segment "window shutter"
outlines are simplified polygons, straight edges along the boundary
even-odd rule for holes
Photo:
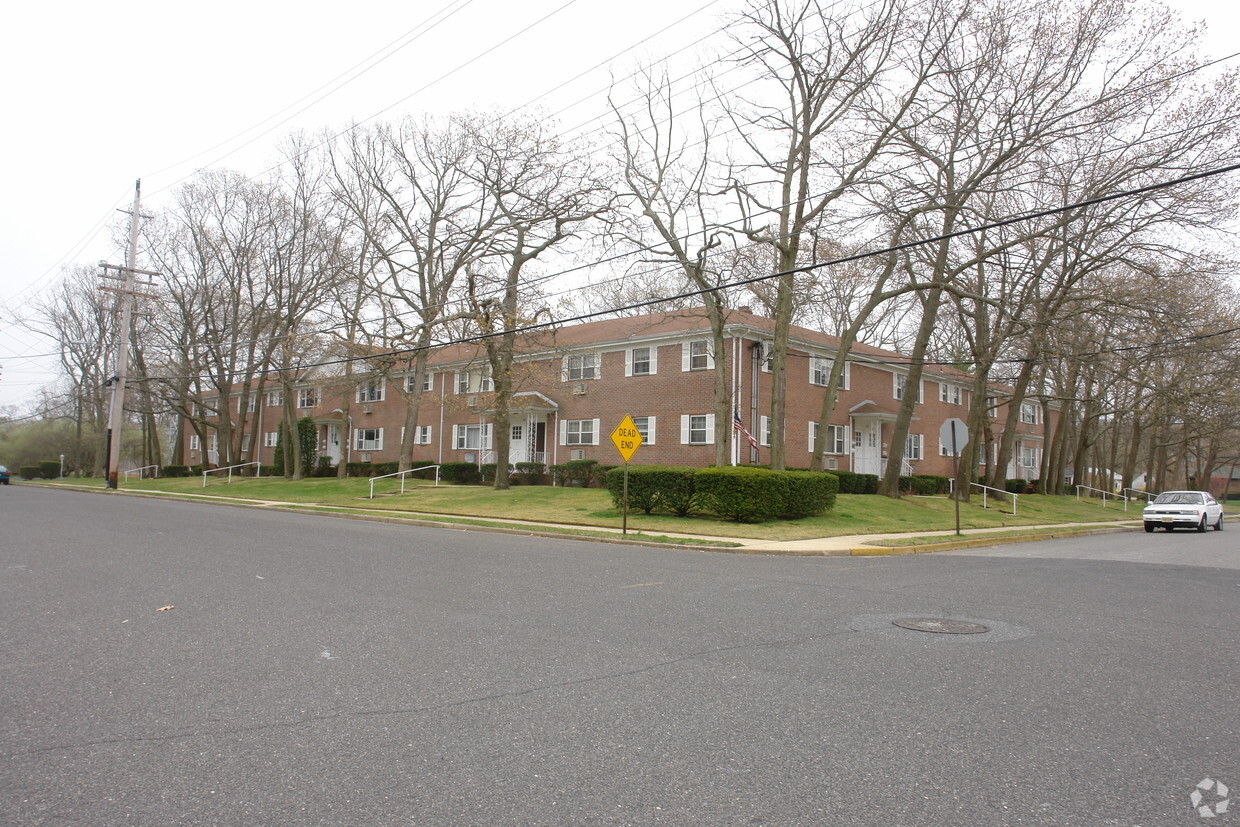
[[[758,440],[760,445],[769,445],[768,435],[769,431],[769,417],[764,415],[765,416],[760,416]]]
[[[631,377],[633,374],[633,353],[631,349],[625,351],[625,377]]]
[[[691,358],[691,342],[682,342],[681,349],[682,347],[682,372],[687,372],[690,370]]]
[[[384,429],[379,427],[375,451],[383,451],[384,433]]]
[[[706,417],[707,444],[714,444],[715,438],[715,414],[708,414]]]
[[[561,381],[565,382],[569,381],[569,357],[567,356],[562,357],[561,374]]]
[[[649,349],[649,373],[652,375],[657,374],[657,365],[658,345],[651,345]]]
[[[815,451],[815,435],[817,422],[811,421],[808,424],[808,449],[811,454]]]
[[[713,369],[715,365],[714,340],[707,340],[706,353],[707,369]],[[711,432],[713,435],[713,430]]]
[[[654,445],[656,438],[656,417],[651,416],[647,418],[647,438],[645,441],[647,444]]]
[[[568,421],[562,418],[559,423],[560,440],[559,443],[562,447],[567,445],[567,427]]]
[[[490,450],[492,446],[492,423],[484,423],[481,428],[481,450]]]
[[[593,424],[592,431],[592,440],[590,444],[595,445],[599,445],[600,429],[600,419],[596,418],[592,420]]]
[[[681,444],[689,444],[690,436],[690,415],[681,415]]]

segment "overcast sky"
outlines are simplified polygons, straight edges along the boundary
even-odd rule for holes
[[[514,108],[534,101],[570,131],[601,112],[610,74],[625,74],[638,60],[655,58],[692,45],[717,27],[741,0],[627,0],[623,4],[601,0],[435,0],[421,3],[356,0],[347,6],[315,0],[299,3],[226,0],[202,4],[118,0],[110,3],[72,1],[68,3],[22,3],[6,10],[0,91],[6,125],[0,136],[6,186],[0,224],[0,407],[27,402],[50,378],[52,341],[29,334],[18,321],[34,297],[56,281],[63,266],[121,260],[110,239],[118,209],[132,203],[134,180],[141,177],[144,205],[158,209],[175,185],[202,167],[229,167],[257,176],[270,165],[277,141],[293,129],[340,128],[352,121],[473,108]],[[1187,19],[1208,21],[1207,50],[1215,57],[1240,51],[1240,14],[1233,3],[1175,0]]]

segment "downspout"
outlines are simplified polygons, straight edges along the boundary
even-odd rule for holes
[[[440,386],[438,434],[437,443],[437,464],[443,465],[443,441],[445,416],[444,418],[445,391],[447,383],[446,372]]]
[[[732,369],[732,391],[730,408],[734,415],[739,411],[740,401],[739,379],[740,375],[740,337],[733,337]],[[736,428],[730,426],[729,431],[731,435],[731,465],[736,466],[739,460],[740,445]]]
[[[755,342],[750,346],[751,358],[751,400],[750,407],[751,433],[756,429],[759,442],[763,435],[758,417],[759,397],[759,377],[763,346],[761,340]],[[758,457],[758,450],[750,445],[750,464],[756,464]]]

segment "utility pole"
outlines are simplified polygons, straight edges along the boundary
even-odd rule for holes
[[[128,348],[131,329],[134,296],[141,295],[135,291],[135,278],[138,273],[153,277],[159,273],[137,269],[136,265],[140,214],[140,179],[135,184],[135,194],[131,216],[129,246],[126,266],[122,267],[99,262],[104,271],[102,277],[122,281],[122,288],[104,287],[99,288],[121,294],[122,308],[116,358],[116,373],[108,382],[113,388],[107,435],[107,458],[105,466],[106,488],[118,489],[120,454],[125,392],[128,373]],[[108,270],[116,270],[121,276],[108,275]]]

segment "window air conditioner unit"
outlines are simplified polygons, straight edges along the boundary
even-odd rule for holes
[[[583,449],[574,449],[570,451],[570,456],[572,460],[580,460],[584,459],[585,453]]]
[[[477,395],[469,395],[466,400],[468,407],[476,407],[478,403],[478,399]]]
[[[580,383],[573,386],[571,391],[573,395],[585,395],[587,391],[587,385],[584,383]]]
[[[372,414],[374,409],[373,410],[373,405],[367,404],[362,407],[362,412],[365,414]]]
[[[838,470],[838,460],[833,457],[827,458],[826,466],[828,470]]]

